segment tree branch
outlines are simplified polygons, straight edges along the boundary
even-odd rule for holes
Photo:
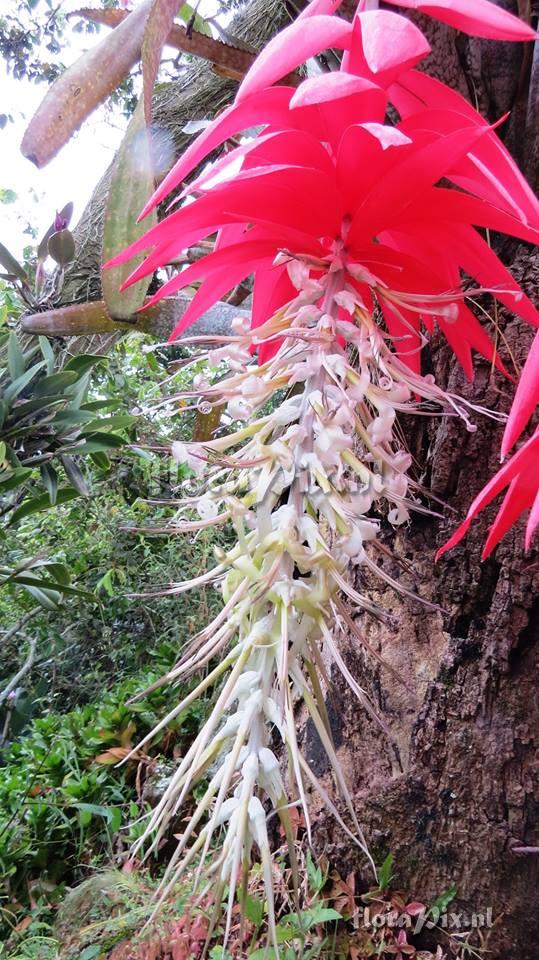
[[[25,661],[19,670],[8,683],[4,690],[0,692],[0,708],[4,703],[10,694],[17,686],[19,682],[31,669],[34,663],[35,659],[37,644],[37,637],[30,638],[29,652]]]

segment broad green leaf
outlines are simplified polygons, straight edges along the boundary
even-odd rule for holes
[[[195,12],[190,3],[184,3],[180,8],[178,15],[180,19],[184,21],[188,25],[192,20],[194,29],[198,32],[210,37],[212,37],[211,29],[204,19],[199,14]]]
[[[64,396],[60,395],[54,396],[43,396],[30,400],[21,402],[14,406],[11,411],[12,426],[6,432],[18,434],[18,424],[31,413],[35,411],[42,410],[47,418],[53,411],[54,406],[65,405],[66,400]]]
[[[91,458],[98,468],[102,470],[108,471],[111,466],[111,462],[105,453],[100,451],[95,451],[90,454]]]
[[[140,225],[135,221],[154,189],[153,175],[148,135],[144,122],[143,103],[141,99],[130,122],[116,158],[112,175],[105,216],[103,242],[103,263],[140,237],[157,222],[157,215],[155,210]],[[151,276],[136,283],[123,292],[119,290],[122,283],[145,257],[140,255],[127,264],[102,271],[102,290],[107,309],[112,318],[121,320],[132,317],[136,310],[143,305]]]
[[[49,239],[48,244],[48,250],[49,256],[57,262],[61,266],[65,266],[75,259],[75,243],[72,233],[67,228],[63,230],[53,233]]]
[[[123,429],[132,425],[137,419],[135,416],[127,414],[119,414],[108,417],[93,419],[85,425],[83,433],[107,431],[113,429]]]
[[[29,585],[19,584],[32,596],[34,600],[46,609],[51,610],[57,610],[61,599],[61,595],[58,591],[50,590],[44,590],[34,585]],[[14,583],[18,584],[19,580],[15,580]]]
[[[75,587],[70,586],[51,580],[35,578],[25,574],[13,577],[9,582],[23,586],[30,591],[35,589],[44,592],[78,597],[95,601],[95,597],[89,592]]]
[[[55,365],[55,356],[49,341],[45,336],[39,336],[39,343],[43,357],[47,365],[47,373],[49,376],[53,372]]]
[[[0,493],[6,493],[16,488],[26,481],[32,473],[32,470],[28,468],[20,468],[10,472],[8,476],[3,476],[0,480]]]
[[[31,367],[16,378],[12,382],[4,391],[4,397],[7,402],[10,403],[19,395],[45,365],[45,361],[42,360]]]
[[[17,338],[16,334],[12,331],[9,336],[8,345],[8,366],[11,380],[14,381],[21,377],[25,369],[25,359]]]
[[[114,434],[100,433],[93,433],[85,436],[82,440],[72,444],[66,445],[59,452],[63,453],[84,454],[99,452],[106,452],[111,449],[115,449],[124,446],[128,441]]]
[[[61,456],[61,461],[67,476],[73,486],[81,496],[85,497],[89,496],[90,492],[85,479],[79,467],[71,457],[67,456]]]
[[[54,505],[56,502],[58,486],[58,476],[56,471],[50,463],[44,463],[40,468],[40,470],[42,481],[48,493],[51,505]]]
[[[36,396],[41,396],[50,395],[58,392],[62,392],[67,388],[74,384],[78,379],[77,371],[69,370],[64,370],[45,377],[37,383],[34,392]]]
[[[65,365],[63,369],[67,371],[75,371],[79,374],[85,373],[92,368],[98,363],[107,363],[107,358],[100,355],[80,354],[79,355],[72,357]]]
[[[84,410],[67,408],[59,411],[54,418],[53,423],[60,429],[64,429],[95,421],[92,413]]]
[[[12,255],[6,247],[0,242],[0,265],[3,266],[8,273],[17,277],[25,283],[28,281],[28,275],[24,269]]]
[[[12,526],[27,516],[49,509],[51,505],[49,494],[45,493],[26,501],[10,515],[9,525]],[[68,502],[79,496],[78,492],[71,488],[62,488],[57,491],[56,506]]]
[[[109,410],[117,409],[120,405],[118,399],[105,399],[107,400],[91,401],[83,404],[81,409],[86,411]]]
[[[262,923],[264,915],[264,904],[262,900],[248,894],[246,898],[245,907],[245,917],[258,928]]]

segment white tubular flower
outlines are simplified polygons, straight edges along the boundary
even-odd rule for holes
[[[205,457],[203,449],[200,444],[189,444],[176,441],[171,444],[171,453],[176,463],[187,465],[197,476],[201,476],[204,472],[205,468]]]
[[[137,850],[150,838],[153,850],[189,792],[211,770],[210,781],[180,841],[175,867],[164,882],[170,884],[199,856],[202,870],[216,830],[227,824],[215,869],[217,901],[229,886],[227,925],[229,931],[238,876],[245,876],[254,840],[261,860],[269,913],[274,917],[271,866],[265,807],[276,808],[294,857],[288,801],[300,803],[309,834],[308,788],[317,783],[296,740],[294,700],[300,696],[325,748],[355,832],[348,831],[368,856],[344,777],[326,729],[323,687],[331,666],[341,673],[365,709],[374,710],[343,662],[333,631],[336,622],[355,623],[343,600],[369,613],[388,618],[347,579],[350,565],[360,565],[401,590],[379,559],[378,539],[382,517],[395,527],[408,521],[418,490],[408,473],[413,460],[401,441],[396,421],[397,411],[414,411],[424,403],[444,408],[466,419],[470,413],[464,402],[440,390],[430,377],[420,377],[391,351],[375,319],[346,280],[346,268],[354,278],[379,290],[379,280],[365,268],[346,264],[342,244],[327,263],[327,275],[313,281],[308,261],[283,259],[299,294],[263,326],[251,332],[238,318],[230,343],[210,353],[213,364],[227,359],[230,374],[212,386],[203,383],[203,400],[211,409],[226,401],[229,417],[244,422],[203,445],[174,443],[173,456],[200,474],[206,468],[212,491],[182,502],[181,515],[197,510],[201,520],[184,522],[193,529],[229,520],[237,536],[232,547],[215,547],[216,567],[188,583],[174,584],[169,593],[212,583],[222,590],[223,608],[189,645],[168,678],[175,681],[198,674],[203,678],[168,717],[176,716],[196,695],[216,686],[215,704],[153,813]],[[255,370],[249,348],[278,343],[276,352]],[[285,775],[272,748],[280,739]]]
[[[266,792],[275,807],[279,803],[285,792],[284,784],[282,778],[278,761],[274,754],[267,748],[265,747],[260,750],[259,756],[260,768],[259,783],[261,788]]]
[[[249,802],[248,807],[248,813],[251,833],[260,850],[268,846],[268,840],[266,822],[266,815],[261,802],[258,797],[253,796]]]

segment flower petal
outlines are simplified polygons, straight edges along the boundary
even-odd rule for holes
[[[281,123],[286,120],[288,104],[295,88],[282,86],[262,91],[254,98],[247,98],[240,104],[233,104],[224,110],[188,147],[151,197],[140,215],[139,220],[144,217],[190,174],[195,167],[211,152],[232,136],[254,125],[265,125],[271,123]]]
[[[539,331],[535,337],[522,372],[506,426],[501,447],[501,456],[505,457],[522,432],[535,409],[539,404]]]
[[[430,52],[431,48],[424,34],[410,20],[386,10],[373,10],[356,13],[353,24],[353,34],[349,53],[345,52],[343,59],[343,69],[364,77],[372,79],[385,88],[404,72],[414,66]]]
[[[502,468],[494,476],[472,502],[465,520],[436,554],[436,560],[464,538],[473,520],[481,510],[485,507],[510,483],[520,474],[524,474],[528,471],[536,480],[539,475],[539,427],[534,434]]]
[[[297,20],[274,37],[263,49],[241,84],[236,97],[236,104],[243,102],[249,97],[258,93],[288,74],[311,57],[329,48],[345,49],[350,45],[352,26],[344,20],[325,15],[315,15],[301,20]]]
[[[515,41],[534,40],[537,36],[534,30],[521,20],[488,0],[389,0],[393,5],[418,11],[433,17],[463,32],[476,36],[493,39]]]
[[[526,551],[530,549],[532,538],[535,531],[539,524],[539,489],[538,491],[530,513],[526,529],[525,542],[525,547]]]

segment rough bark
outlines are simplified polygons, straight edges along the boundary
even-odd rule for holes
[[[537,755],[539,700],[536,674],[539,656],[539,561],[537,548],[524,557],[522,523],[513,530],[484,564],[479,559],[494,508],[475,523],[465,542],[434,565],[434,555],[497,467],[502,428],[477,416],[478,432],[469,434],[457,419],[404,424],[426,490],[451,507],[444,520],[419,515],[396,538],[388,531],[388,543],[398,560],[384,562],[391,575],[442,609],[433,611],[370,580],[360,585],[397,618],[394,631],[361,615],[357,620],[367,640],[397,672],[403,682],[377,666],[349,635],[340,635],[349,667],[377,706],[392,735],[397,751],[358,707],[340,676],[334,675],[328,703],[336,745],[361,822],[378,864],[389,851],[394,854],[398,885],[410,898],[430,902],[454,883],[459,892],[449,911],[461,916],[462,929],[471,928],[472,914],[484,914],[490,906],[494,925],[474,932],[474,944],[488,948],[490,960],[537,960],[539,928],[538,855],[513,852],[515,847],[539,847],[539,763]],[[506,139],[532,181],[537,174],[538,134],[536,94],[539,74],[537,55],[526,58],[521,49],[470,40],[430,26],[434,50],[431,67],[442,78],[476,93],[480,108],[492,118],[514,107],[515,112],[505,130]],[[484,363],[478,362],[474,387],[467,383],[445,344],[433,342],[428,361],[439,382],[489,408],[508,410],[512,388]],[[321,809],[314,832],[316,844],[342,872],[361,868],[360,859]],[[539,255],[523,245],[505,244],[506,259],[532,298],[539,282]],[[498,311],[497,318],[508,346],[500,342],[501,354],[522,364],[533,332]],[[316,772],[329,784],[328,766],[316,734],[307,726],[303,744]],[[447,947],[447,933],[425,932],[425,945],[434,938]],[[494,320],[494,309],[488,299],[483,304]],[[364,869],[364,884],[372,882]]]

